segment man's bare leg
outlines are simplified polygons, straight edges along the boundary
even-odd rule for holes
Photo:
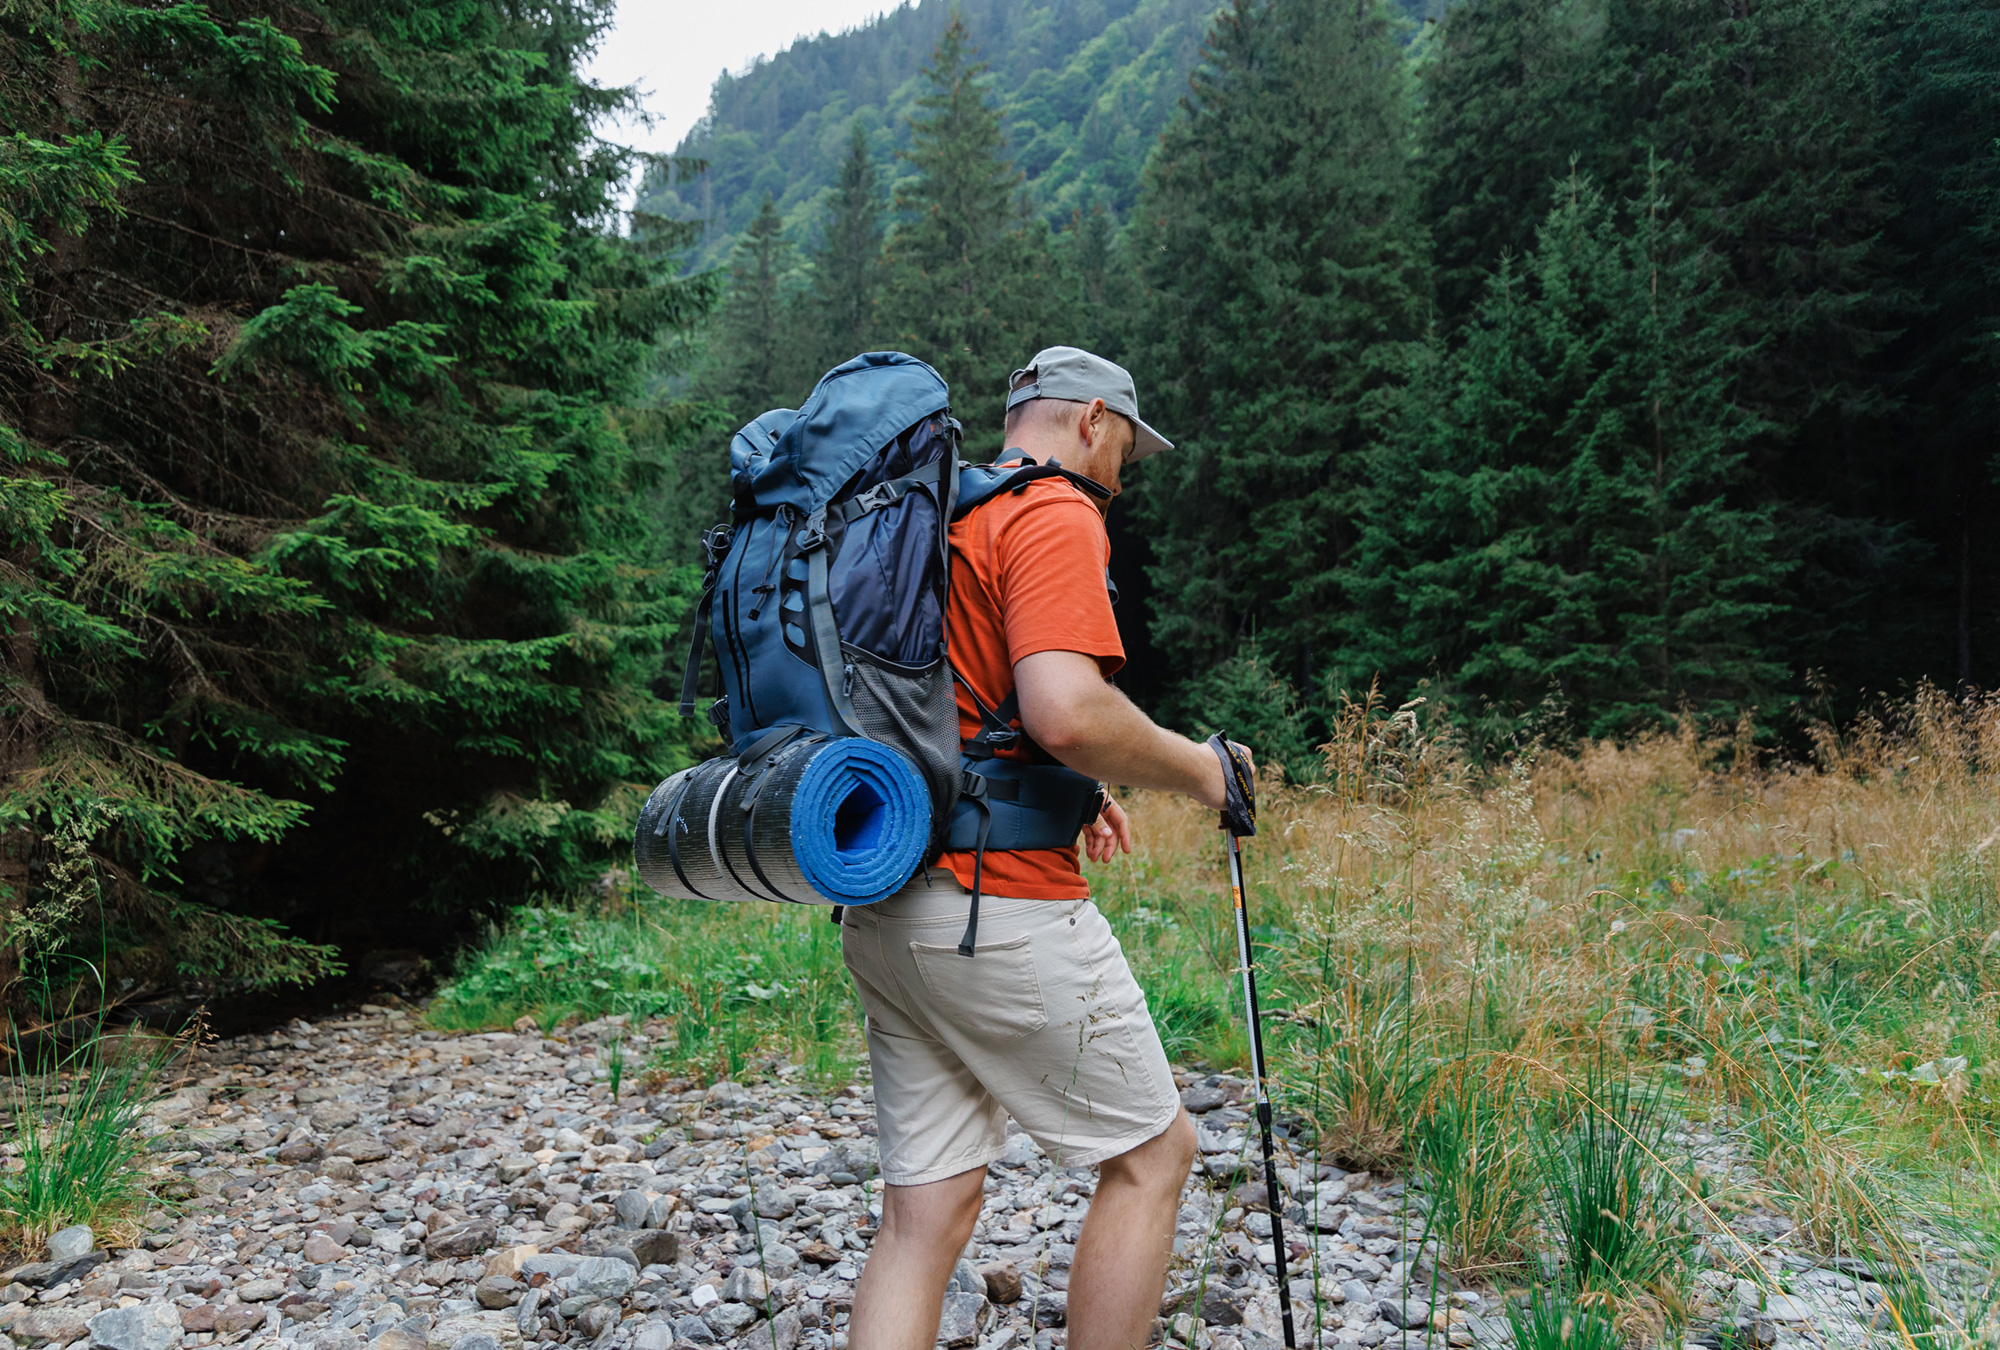
[[[913,1186],[885,1186],[882,1221],[856,1289],[847,1335],[849,1350],[933,1350],[938,1333],[945,1287],[973,1231],[981,1208],[986,1170],[982,1166],[939,1181]]]
[[[1149,1344],[1153,1321],[1158,1315],[1180,1199],[1196,1150],[1194,1127],[1184,1110],[1161,1135],[1100,1164],[1098,1184],[1076,1249],[1068,1292],[1067,1350],[1141,1350]]]

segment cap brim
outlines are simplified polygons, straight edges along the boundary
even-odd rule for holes
[[[1132,420],[1135,430],[1135,442],[1129,458],[1134,461],[1174,448],[1173,444],[1140,419],[1133,416]]]

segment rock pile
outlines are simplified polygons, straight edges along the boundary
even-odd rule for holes
[[[418,1029],[403,1011],[365,1007],[360,1015],[220,1044],[195,1082],[154,1103],[146,1116],[158,1189],[180,1200],[179,1216],[117,1255],[98,1249],[88,1229],[57,1233],[43,1259],[0,1275],[0,1350],[16,1345],[131,1350],[241,1344],[248,1350],[513,1350],[588,1345],[595,1350],[844,1350],[847,1311],[880,1214],[871,1089],[859,1081],[832,1093],[808,1089],[785,1067],[757,1087],[728,1082],[612,1098],[599,1045],[620,1036],[633,1063],[649,1050],[648,1031],[605,1022],[546,1035],[525,1024],[512,1033],[452,1035]],[[1394,1179],[1280,1167],[1300,1345],[1512,1344],[1498,1301],[1441,1283],[1423,1260],[1420,1207]],[[1204,1159],[1183,1201],[1161,1331],[1171,1344],[1207,1350],[1272,1350],[1280,1335],[1273,1240],[1240,1081],[1215,1075],[1184,1080]],[[1094,1173],[1061,1166],[1020,1134],[991,1171],[977,1233],[951,1281],[939,1344],[983,1350],[1048,1350],[1063,1343],[1069,1269]],[[1858,1332],[1879,1299],[1847,1273],[1812,1271],[1782,1305],[1764,1297],[1735,1318],[1756,1340]],[[1746,1297],[1727,1279],[1704,1287],[1720,1307]]]

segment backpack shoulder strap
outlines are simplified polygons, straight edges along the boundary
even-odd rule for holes
[[[1004,492],[1020,490],[1038,479],[1061,477],[1097,500],[1108,500],[1112,494],[1110,489],[1083,474],[1062,467],[1058,461],[1040,464],[1024,454],[1018,463],[1013,462],[959,466],[960,488],[953,515],[956,519]]]

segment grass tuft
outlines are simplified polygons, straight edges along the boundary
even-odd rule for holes
[[[1523,1303],[1509,1302],[1507,1313],[1517,1350],[1620,1350],[1621,1339],[1611,1316],[1598,1306],[1581,1305],[1555,1291],[1537,1289]]]
[[[124,1041],[122,1053],[100,1053],[101,1037],[67,1053],[46,1074],[18,1076],[7,1104],[14,1144],[10,1170],[0,1175],[0,1244],[36,1251],[51,1233],[74,1224],[88,1224],[101,1233],[131,1223],[152,1199],[134,1161],[144,1145],[135,1128],[173,1054],[183,1048],[178,1041],[132,1049],[138,1042]],[[24,1062],[16,1045],[16,1063]]]
[[[1503,1066],[1477,1065],[1463,1061],[1451,1066],[1411,1133],[1413,1163],[1423,1173],[1430,1199],[1425,1236],[1436,1238],[1443,1263],[1454,1272],[1489,1280],[1522,1263],[1536,1215],[1538,1189],[1533,1153],[1527,1143],[1528,1119],[1524,1074]]]

